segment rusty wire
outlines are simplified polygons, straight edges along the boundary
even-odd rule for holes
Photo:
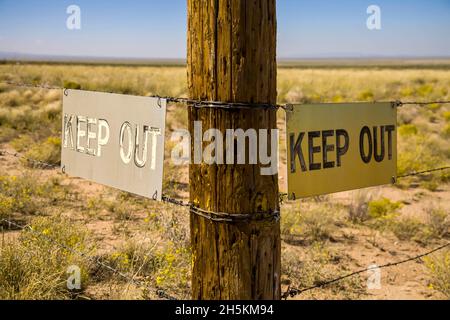
[[[35,230],[29,225],[22,225],[7,219],[3,217],[0,221],[21,230],[27,230],[35,235],[40,238],[60,248],[68,251],[76,255],[85,260],[90,261],[96,264],[100,267],[110,271],[111,272],[118,275],[123,278],[141,288],[149,289],[149,286],[143,282],[138,280],[131,276],[105,263],[99,258],[89,256],[85,253],[75,249],[75,248],[66,245],[59,242],[53,238],[43,233],[39,232]],[[173,297],[164,290],[159,288],[152,288],[154,292],[159,298],[169,300],[177,300],[177,298]]]
[[[176,97],[152,95],[150,97],[166,100],[168,102],[185,104],[192,107],[197,108],[222,109],[224,110],[247,109],[256,109],[275,110],[282,109],[286,111],[293,111],[294,105],[292,104],[273,104],[267,103],[245,102],[235,102],[213,101],[197,99],[193,99],[184,97]],[[16,82],[4,80],[0,82],[1,83],[6,85],[24,88],[34,88],[52,90],[63,90],[65,96],[68,89],[60,86],[35,83]],[[404,101],[405,102],[398,100],[390,102],[395,106],[400,107],[406,105],[418,105],[422,106],[436,104],[450,104],[450,101],[443,100],[433,101]],[[116,92],[104,91],[104,93],[118,93]]]
[[[186,98],[172,97],[150,96],[152,97],[166,100],[167,102],[182,103],[198,108],[240,109],[252,109],[256,108],[292,111],[294,106],[290,104],[281,105],[279,104],[269,104],[230,102],[212,101],[205,101]],[[210,220],[218,222],[232,222],[246,220],[249,216],[253,219],[253,215],[231,215],[226,213],[207,211],[194,206],[190,203],[179,200],[163,195],[161,201],[183,207],[189,207],[191,212]],[[296,296],[308,291],[326,286],[353,276],[372,270],[374,268],[368,268],[353,272],[344,276],[321,282],[313,286],[304,289],[290,288],[281,295],[283,299]],[[47,163],[4,150],[0,150],[0,155],[7,155],[22,159],[32,164],[36,167],[47,169],[60,169],[59,165]],[[32,84],[20,82],[6,81],[1,81],[0,83],[12,86],[27,88],[34,88],[50,90],[61,90],[65,93],[67,89],[62,87],[43,84]],[[385,264],[377,267],[378,269],[386,268],[417,260],[450,246],[450,242],[425,253],[400,261]],[[405,105],[417,105],[422,106],[436,104],[450,104],[450,101],[441,100],[439,101],[407,101],[405,102],[397,100],[392,103],[397,107],[401,107]],[[135,283],[142,285],[137,280],[102,262],[98,259],[94,259],[95,263]],[[398,179],[426,174],[450,169],[450,166],[443,167],[415,172],[397,176]],[[155,293],[161,298],[171,300],[177,300],[162,289],[155,289]],[[82,257],[86,257],[85,254],[61,244],[49,238],[47,240],[65,249],[80,255]],[[1,220],[20,229],[28,229],[35,232],[30,226],[22,226],[6,219]],[[278,219],[280,215],[279,210],[271,213],[264,213],[262,216]],[[281,203],[288,194],[280,192],[279,197]],[[234,220],[235,216],[240,218]]]

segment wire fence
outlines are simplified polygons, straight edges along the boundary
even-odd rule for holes
[[[53,170],[60,170],[65,171],[59,164],[54,164],[48,163],[30,158],[20,154],[20,153],[0,149],[0,156],[10,156],[26,162],[32,166],[33,168],[37,168]],[[216,221],[233,222],[226,219],[221,218],[215,219],[211,217],[215,214],[221,214],[214,212],[208,212],[204,210],[201,210],[194,206],[191,202],[187,202],[181,199],[176,199],[167,195],[163,194],[162,197],[162,202],[163,202],[182,207],[188,207],[192,210],[196,211],[196,213],[204,217],[214,221],[218,220]],[[397,176],[397,179],[400,179],[428,174],[448,170],[450,170],[450,166],[444,166],[438,168],[430,169],[422,171],[417,171],[411,172],[407,174]],[[279,195],[279,203],[282,205],[287,198],[289,194],[281,192]],[[278,216],[280,212],[273,212],[274,216]],[[245,216],[243,215],[236,215],[238,220],[240,216]]]
[[[450,101],[446,100],[440,100],[436,101],[430,101],[426,102],[420,101],[410,101],[406,102],[398,101],[399,105],[398,106],[400,107],[404,105],[415,105],[424,106],[428,105],[445,104],[450,104]]]
[[[398,179],[410,177],[423,175],[436,172],[448,170],[450,169],[450,166],[445,166],[443,167],[432,169],[422,171],[412,172],[410,173],[397,176]]]
[[[378,269],[378,270],[390,267],[396,266],[420,259],[442,250],[450,246],[450,242],[447,243],[436,248],[419,255],[405,259],[400,261],[388,263],[383,265],[370,267],[365,269],[360,270],[326,281],[322,281],[315,285],[304,289],[288,288],[288,290],[282,294],[282,299],[292,298],[305,292],[313,290],[313,289],[322,288],[340,281],[369,271]]]
[[[98,258],[92,257],[84,253],[66,245],[60,243],[48,236],[34,230],[28,225],[21,225],[8,219],[2,218],[0,221],[21,230],[27,230],[62,249],[69,251],[84,259],[93,262],[100,267],[105,269],[138,286],[154,292],[160,299],[176,300],[176,297],[159,288],[152,288],[146,283],[135,279],[135,277],[125,273],[105,263]],[[293,106],[289,104],[283,105],[277,104],[273,105],[267,104],[237,103],[231,103],[216,101],[203,101],[184,98],[152,96],[158,98],[165,99],[169,102],[178,103],[184,103],[195,107],[216,108],[241,108],[245,109],[250,108],[259,107],[267,109],[282,109],[288,112]],[[294,297],[311,290],[325,287],[332,284],[374,269],[374,267],[360,270],[338,277],[328,280],[322,281],[310,287],[302,289],[294,288],[290,288],[282,294],[282,299],[286,299]],[[49,169],[61,169],[59,164],[54,164],[48,163],[27,157],[18,153],[5,150],[0,150],[0,156],[9,156],[17,158],[26,162],[34,168]],[[381,269],[396,266],[420,259],[431,254],[444,249],[450,246],[450,242],[437,248],[419,255],[403,260],[389,263],[375,267]],[[44,84],[36,84],[8,81],[0,81],[0,83],[7,85],[24,88],[34,88],[50,90],[63,90],[64,93],[67,88]],[[417,105],[422,106],[436,104],[450,104],[450,101],[395,101],[395,106],[400,107],[406,105]],[[433,173],[450,169],[450,165],[441,167],[399,175],[398,179],[423,175]],[[163,195],[161,201],[177,206],[190,208],[191,212],[197,209],[189,202]],[[200,212],[199,210],[198,214],[210,219],[215,220],[211,216],[210,212]],[[280,205],[288,195],[285,193],[279,193]],[[223,221],[233,222],[218,216],[217,221]],[[279,217],[279,212],[275,212],[272,217]]]
[[[286,111],[291,111],[294,104],[278,104],[256,103],[233,102],[213,101],[207,101],[187,98],[185,97],[176,97],[166,96],[152,95],[147,97],[157,98],[166,100],[169,102],[187,104],[199,108],[208,108],[231,109],[252,109],[256,108],[271,109],[282,109]],[[5,85],[23,88],[31,88],[51,90],[60,90],[64,93],[70,88],[66,88],[59,86],[45,84],[8,81],[0,81],[0,83]],[[396,100],[391,102],[396,106],[401,107],[407,105],[417,105],[422,106],[438,104],[450,104],[450,100],[422,101],[404,101]],[[117,94],[117,92],[105,91],[100,91],[100,92]],[[353,103],[358,101],[352,101]]]
[[[106,264],[99,259],[90,257],[83,253],[58,242],[51,238],[38,232],[39,237],[43,237],[45,240],[50,242],[81,257],[94,262],[101,267],[106,269],[136,285],[143,288],[149,289],[147,284],[137,280],[133,277],[116,269],[111,266]],[[304,289],[290,288],[282,294],[282,299],[292,298],[310,290],[321,288],[374,269],[375,268],[367,268],[350,273],[330,280],[322,281],[313,286]],[[4,150],[0,150],[0,156],[11,156],[25,161],[34,165],[39,168],[48,169],[60,169],[59,165],[51,164],[21,156],[19,153],[15,153]],[[450,246],[450,242],[437,248],[422,254],[403,260],[382,265],[375,267],[381,269],[391,267],[417,260],[436,252],[444,249]],[[162,201],[176,206],[193,208],[192,203],[162,195]],[[445,167],[411,173],[397,177],[402,178],[421,175],[450,169],[450,165]],[[165,290],[156,288],[151,288],[160,299],[177,300],[173,295],[168,294]],[[27,229],[37,234],[30,226],[23,226],[6,219],[0,219],[4,222],[22,230]],[[287,197],[287,193],[280,193],[280,199]],[[210,216],[204,215],[205,219]]]
[[[184,97],[161,96],[155,95],[143,96],[145,97],[163,99],[168,102],[185,104],[198,108],[232,109],[252,109],[256,108],[269,109],[275,109],[273,110],[283,109],[287,111],[292,110],[292,104],[277,104],[259,103],[235,102],[213,101],[192,99]],[[2,84],[16,87],[25,88],[31,88],[53,90],[61,90],[66,96],[68,88],[50,85],[40,84],[33,84],[20,82],[4,81],[0,81]],[[100,91],[98,92],[117,94],[117,92],[105,91]]]
[[[94,263],[100,267],[105,269],[136,285],[137,286],[152,291],[160,298],[168,300],[178,300],[166,292],[165,290],[157,288],[151,288],[145,283],[134,278],[135,277],[121,271],[103,262],[101,259],[87,255],[87,254],[74,248],[61,243],[49,236],[42,232],[35,231],[30,225],[22,225],[10,220],[1,217],[0,222],[5,222],[8,226],[12,226],[20,230],[26,230],[43,240],[49,242],[49,243],[69,252],[76,255],[81,258]]]

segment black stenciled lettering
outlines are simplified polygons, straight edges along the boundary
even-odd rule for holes
[[[391,133],[395,132],[396,127],[393,125],[387,125],[385,128],[385,129],[388,134],[388,159],[391,160],[393,159],[393,134]]]
[[[328,130],[322,132],[322,139],[323,159],[323,166],[325,169],[330,168],[334,168],[335,166],[335,162],[333,161],[328,161],[328,153],[333,151],[336,149],[335,148],[334,144],[328,144],[327,139],[334,136],[334,130]]]
[[[339,167],[341,167],[342,163],[341,159],[348,151],[350,142],[349,135],[347,131],[343,129],[339,129],[337,130],[336,131],[336,149],[337,155],[336,160],[338,168]],[[341,137],[344,138],[344,143],[342,146],[341,141]]]
[[[291,173],[295,173],[296,171],[296,157],[298,156],[300,163],[302,172],[303,171],[307,171],[307,169],[305,161],[302,150],[302,143],[305,133],[303,132],[299,134],[299,135],[296,142],[294,142],[295,140],[295,135],[294,133],[290,134],[290,151],[291,155],[290,159],[291,163]]]
[[[319,138],[320,136],[320,131],[314,131],[308,133],[308,138],[309,158],[309,170],[313,171],[316,170],[320,170],[322,167],[321,163],[314,163],[314,154],[322,152],[321,151],[321,147],[319,146],[314,146],[314,138]]]
[[[373,133],[374,153],[374,157],[376,162],[381,162],[384,160],[385,154],[385,137],[384,139],[385,133],[385,127],[383,126],[380,127],[380,141],[378,142],[378,127],[374,125],[373,129]],[[378,144],[380,145],[380,153],[378,153]]]
[[[371,162],[372,157],[372,153],[373,149],[371,132],[369,128],[370,127],[364,126],[361,131],[360,135],[360,139],[359,143],[360,147],[360,153],[362,161],[367,164]],[[369,145],[369,150],[368,154],[365,153],[364,146],[364,137],[367,136]]]

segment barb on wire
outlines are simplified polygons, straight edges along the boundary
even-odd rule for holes
[[[250,214],[233,214],[221,212],[216,212],[204,210],[194,205],[190,202],[184,202],[180,200],[174,199],[164,195],[163,194],[162,199],[163,202],[172,204],[183,207],[189,207],[191,212],[195,214],[211,221],[218,222],[225,222],[230,223],[246,221],[265,220],[273,220],[278,221],[280,218],[280,213],[278,209],[272,212],[262,212]]]
[[[410,101],[404,102],[400,101],[396,101],[397,105],[398,106],[400,107],[404,105],[417,105],[421,106],[437,104],[450,104],[450,101],[441,100],[439,101],[421,101],[423,102],[417,101]]]
[[[0,150],[0,156],[4,155],[8,155],[16,158],[24,160],[29,163],[34,165],[34,167],[46,169],[60,169],[60,165],[47,163],[42,161],[26,157],[18,153],[8,152],[10,151],[4,150]]]
[[[190,208],[190,211],[195,214],[211,221],[218,222],[236,223],[237,222],[260,221],[279,221],[280,217],[280,213],[279,210],[270,211],[266,212],[258,212],[250,214],[234,214],[221,212],[217,212],[205,210],[192,205]]]
[[[269,109],[276,109],[292,110],[292,105],[288,104],[284,105],[277,104],[259,103],[253,103],[233,102],[211,101],[206,101],[186,98],[166,97],[164,98],[169,102],[180,103],[184,103],[192,106],[196,108],[210,108],[233,109],[252,109],[256,108]]]
[[[30,158],[24,156],[20,154],[0,149],[0,156],[11,156],[20,159],[24,160],[35,165],[35,167],[39,167],[45,169],[62,169],[64,173],[64,167],[60,168],[60,165],[52,164]],[[196,213],[202,216],[207,216],[211,221],[211,216],[215,214],[201,209],[196,207],[190,202],[184,202],[184,201],[172,198],[166,195],[162,195],[162,202],[168,203],[179,206],[184,207],[189,207]],[[409,177],[422,175],[426,174],[440,171],[449,170],[450,166],[446,166],[444,167],[438,168],[415,172],[397,176],[397,180],[398,179]],[[279,195],[279,203],[282,204],[287,198],[289,194],[281,192]],[[277,212],[269,214],[275,218],[278,216]],[[219,217],[218,221],[222,221],[224,217]],[[219,215],[222,213],[218,213]]]
[[[85,253],[68,246],[57,241],[55,239],[35,230],[29,225],[22,225],[6,219],[2,218],[0,221],[6,223],[11,226],[13,226],[21,230],[28,230],[40,238],[60,248],[68,251],[82,258],[92,262],[96,264],[100,267],[104,268],[132,283],[140,287],[148,289],[148,286],[144,283],[135,279],[127,274],[122,272],[105,263],[98,258],[89,256]],[[168,300],[177,300],[162,289],[154,289],[155,294],[160,298]]]
[[[255,215],[232,215],[224,213],[219,213],[206,211],[194,206],[189,202],[185,202],[163,195],[162,200],[163,202],[185,207],[189,207],[193,213],[208,219],[220,222],[234,222],[237,220],[255,219]],[[307,291],[326,286],[336,282],[367,271],[372,268],[360,270],[328,281],[322,282],[314,286],[303,289],[290,289],[282,295],[283,298],[293,297]],[[444,245],[421,255],[410,258],[400,261],[383,265],[376,268],[385,268],[405,263],[411,261],[416,260],[435,252],[450,246],[450,242]],[[87,257],[89,259],[101,266],[140,286],[144,286],[140,282],[102,262],[98,259]],[[24,157],[17,153],[13,153],[5,150],[0,150],[0,155],[7,155],[26,160],[38,164],[43,167],[54,168],[59,167],[52,164]],[[430,173],[450,169],[450,166],[440,168],[427,170],[419,172],[415,172],[399,176],[396,178],[402,178]],[[262,213],[258,219],[279,219],[280,214],[278,210],[271,213]],[[47,240],[57,244],[61,247],[86,258],[86,253],[79,252],[74,249],[58,243],[46,236]],[[163,290],[157,288],[156,293],[158,297],[170,300],[175,299],[169,295]],[[36,232],[29,226],[21,226],[9,220],[3,219],[1,221],[20,228],[21,229],[29,228],[30,230]],[[280,202],[287,195],[284,193],[280,193]]]
[[[397,176],[397,178],[403,178],[415,176],[422,175],[435,172],[442,171],[450,169],[450,166],[446,166],[444,167],[433,169],[425,170],[423,171],[413,172],[406,174]]]
[[[229,110],[234,109],[253,109],[257,108],[262,109],[270,109],[279,110],[277,109],[291,110],[293,106],[288,104],[284,105],[265,103],[256,103],[234,102],[210,101],[206,101],[181,97],[172,97],[168,96],[164,97],[156,95],[153,95],[149,97],[164,99],[168,101],[168,102],[179,103],[190,105],[196,108],[212,108]],[[20,82],[6,81],[2,81],[1,83],[12,86],[27,88],[36,88],[52,90],[66,90],[67,88],[62,87],[38,84],[33,84]],[[115,93],[113,92],[106,92],[109,93]]]
[[[273,109],[275,110],[282,109],[286,111],[293,111],[293,104],[281,104],[259,103],[232,102],[214,101],[187,98],[183,97],[174,97],[168,96],[164,97],[156,95],[152,95],[153,98],[165,99],[169,102],[177,103],[181,103],[198,108],[210,108],[230,110],[235,109],[253,109],[257,108],[266,109]],[[52,90],[66,90],[67,88],[52,85],[17,82],[5,80],[0,82],[1,83],[12,86],[28,88],[36,88]],[[406,105],[422,105],[420,106],[435,104],[450,104],[450,101],[445,100],[431,101],[409,101],[403,102],[398,100],[393,102],[395,106],[400,107]],[[114,92],[105,92],[108,93],[116,93]]]
[[[168,203],[183,207],[190,207],[191,205],[190,203],[186,203],[181,200],[174,199],[168,196],[164,195],[162,197],[162,201],[166,203]]]
[[[444,249],[450,246],[450,242],[445,244],[434,249],[419,255],[405,259],[400,261],[388,263],[380,266],[375,266],[368,268],[356,271],[351,273],[334,279],[321,282],[316,285],[303,289],[289,288],[286,292],[282,294],[282,299],[286,299],[289,297],[294,297],[303,293],[314,289],[321,288],[340,281],[353,276],[358,275],[365,272],[376,269],[381,269],[395,266],[417,260],[436,252]]]

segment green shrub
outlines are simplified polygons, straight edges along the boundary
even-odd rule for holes
[[[450,250],[447,250],[441,254],[437,254],[430,257],[425,257],[424,259],[426,267],[428,268],[431,279],[429,287],[442,293],[450,300]]]
[[[70,299],[75,294],[67,289],[68,267],[73,265],[79,267],[81,271],[81,283],[82,289],[86,287],[88,280],[88,266],[85,260],[71,250],[88,254],[92,251],[87,242],[87,232],[79,226],[59,217],[54,218],[36,218],[31,225],[31,230],[26,229],[22,231],[18,239],[1,247],[0,252],[0,299],[21,299],[29,300]],[[56,242],[63,246],[58,246]]]
[[[434,112],[435,111],[439,110],[442,106],[442,104],[431,104],[427,106],[428,109]]]
[[[450,124],[448,124],[444,127],[443,131],[443,135],[446,137],[450,137]]]
[[[436,238],[442,238],[448,235],[450,231],[450,216],[449,212],[442,208],[429,208],[427,211],[427,226],[429,230],[430,235]]]
[[[330,239],[333,233],[337,229],[336,225],[338,222],[336,211],[336,209],[329,206],[325,206],[321,207],[318,207],[311,210],[300,211],[300,210],[288,212],[283,216],[281,228],[283,234],[289,236],[300,236],[306,240],[314,242],[322,241]]]
[[[1,194],[0,195],[0,219],[4,218],[13,213],[15,209],[15,200],[13,197],[5,195],[3,193]]]
[[[366,222],[368,226],[376,229],[385,230],[389,230],[395,221],[399,214],[398,210],[402,207],[401,203],[397,202],[393,202],[386,198],[382,198],[382,199],[370,201],[368,205],[368,214],[369,218]]]
[[[344,97],[343,96],[338,94],[339,95],[334,95],[332,98],[332,102],[335,103],[340,103],[344,101]]]
[[[416,94],[419,96],[424,97],[428,97],[433,93],[434,89],[432,85],[430,84],[424,84],[422,85],[416,89]]]
[[[81,85],[73,81],[66,81],[68,80],[64,81],[63,86],[66,89],[81,89]]]
[[[399,240],[411,240],[423,244],[427,244],[430,240],[443,238],[449,233],[450,227],[450,222],[449,215],[445,210],[438,208],[432,208],[427,211],[428,218],[427,218],[426,224],[415,218],[405,217],[401,218],[395,214],[391,214],[389,218],[384,218],[383,222],[386,229],[392,231]],[[391,206],[390,211],[395,212],[396,208]],[[385,217],[389,217],[386,214]]]
[[[11,141],[11,146],[18,152],[23,152],[29,150],[31,146],[32,147],[35,142],[29,135],[20,135],[20,136]]]
[[[0,143],[4,143],[9,141],[13,139],[17,136],[17,131],[9,126],[10,125],[1,125],[0,123]]]
[[[448,162],[446,153],[447,151],[445,142],[441,139],[437,137],[433,137],[431,138],[421,134],[408,136],[408,142],[399,144],[397,167],[398,174],[402,175],[438,167],[444,165]],[[416,179],[426,180],[428,177],[435,178],[433,177],[440,178],[441,182],[445,180],[445,177],[439,174],[416,177]]]
[[[413,88],[409,87],[405,87],[400,90],[401,97],[409,97],[414,95],[414,91]]]
[[[416,126],[412,124],[407,124],[400,126],[398,129],[400,135],[405,137],[407,136],[416,135],[418,132],[418,130]]]
[[[61,139],[58,137],[49,137],[44,142],[37,144],[33,145],[29,151],[25,153],[25,157],[31,159],[46,163],[53,165],[56,165],[60,163],[61,155]],[[25,161],[26,164],[31,167],[35,167],[37,165],[31,161]]]
[[[40,120],[37,112],[33,112],[30,107],[24,107],[17,110],[12,110],[7,116],[8,122],[11,127],[17,130],[21,133],[29,133],[34,132],[41,129],[42,122]]]
[[[16,108],[6,108],[0,111],[0,139],[6,142],[18,136],[33,139],[33,144],[37,141],[41,141],[51,136],[59,136],[61,131],[61,108],[59,102],[57,102],[37,108],[32,108],[27,105]]]
[[[130,239],[116,251],[108,256],[108,260],[110,265],[126,273],[135,274],[138,270],[141,274],[138,275],[150,275],[163,266],[163,262],[155,251],[154,244],[138,241],[134,239]]]
[[[171,243],[165,246],[156,249],[156,245],[144,239],[130,239],[116,251],[106,257],[107,263],[125,274],[131,275],[137,278],[144,278],[150,287],[161,287],[178,291],[180,288],[186,297],[189,293],[189,281],[190,271],[191,253],[189,249],[182,246],[175,246]],[[145,288],[143,294],[144,298],[150,298],[153,293],[148,292]]]
[[[419,242],[422,242],[424,226],[419,220],[412,218],[403,218],[401,219],[397,219],[391,223],[391,230],[394,234],[399,240],[415,240]]]
[[[4,103],[6,106],[14,108],[19,106],[23,105],[23,104],[25,100],[24,98],[19,91],[15,90],[8,92],[4,97]]]
[[[382,199],[369,202],[368,211],[369,209],[369,216],[373,219],[379,219],[387,217],[391,215],[395,215],[399,212],[398,211],[402,206],[403,205],[399,202],[393,202],[390,200],[386,198],[382,198]]]
[[[449,122],[450,122],[450,111],[445,111],[447,112],[444,112],[443,116],[446,121]]]
[[[0,176],[0,202],[1,206],[0,213],[4,216],[15,213],[30,214],[35,214],[39,212],[40,208],[40,204],[37,198],[42,195],[42,191],[36,183],[35,177],[28,175],[24,175],[22,176]]]
[[[182,288],[186,291],[188,288],[192,257],[190,249],[182,246],[180,247],[174,247],[172,244],[156,252],[156,259],[162,263],[156,273],[156,279],[155,277],[156,286],[160,287],[160,286],[168,288]]]
[[[69,190],[59,184],[57,179],[48,179],[43,182],[39,181],[36,175],[27,172],[19,176],[14,176],[0,175],[0,205],[1,203],[0,213],[4,215],[11,215],[16,213],[26,215],[44,214],[50,203],[54,205],[63,200],[67,197]]]
[[[358,100],[363,101],[373,101],[374,99],[374,95],[372,91],[370,90],[365,90],[360,93],[358,97]]]

